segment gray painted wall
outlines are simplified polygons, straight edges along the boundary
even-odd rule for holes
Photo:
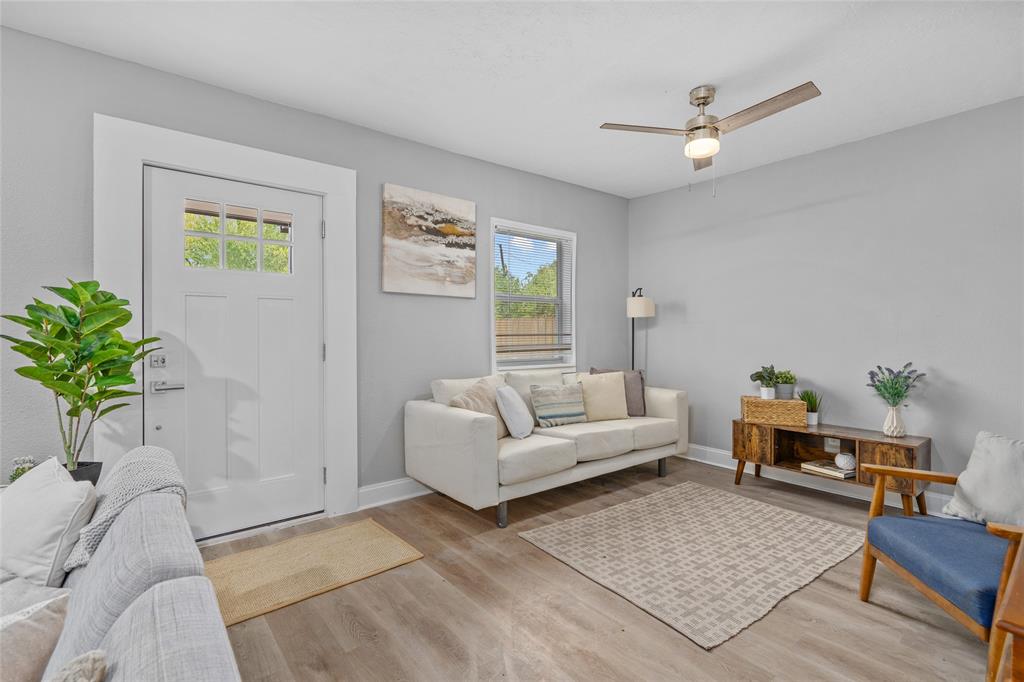
[[[391,182],[476,201],[480,233],[486,236],[492,216],[578,232],[578,360],[581,367],[628,363],[628,333],[624,313],[627,279],[627,203],[624,199],[444,151],[321,116],[314,115],[8,29],[2,29],[2,231],[0,269],[0,310],[16,313],[44,284],[59,283],[63,277],[88,278],[92,269],[92,117],[97,112],[351,168],[358,172],[358,231],[353,240],[359,254],[358,331],[360,485],[403,477],[402,407],[405,400],[428,393],[430,378],[482,375],[490,371],[489,311],[491,286],[486,277],[486,238],[478,251],[477,299],[469,300],[381,293],[380,283],[380,199],[382,183]],[[61,452],[47,393],[12,374],[20,359],[4,346],[0,376],[0,447],[5,477],[10,458],[26,454],[45,456]]]
[[[688,389],[691,403],[691,442],[731,450],[731,420],[739,415],[739,394],[755,392],[747,376],[764,363],[795,370],[802,385],[824,392],[824,421],[880,430],[887,408],[865,385],[867,370],[880,363],[892,366],[910,361],[929,374],[904,413],[909,432],[934,437],[933,469],[958,472],[965,467],[977,430],[985,429],[1024,439],[1024,220],[1022,216],[1024,99],[1017,99],[719,179],[715,199],[709,182],[636,199],[629,203],[630,287],[643,286],[659,307],[646,341],[650,382]],[[962,151],[954,142],[968,130]]]

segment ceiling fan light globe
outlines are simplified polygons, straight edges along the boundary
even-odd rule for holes
[[[684,148],[684,153],[686,157],[693,159],[701,159],[711,157],[720,152],[720,143],[717,137],[696,137],[688,140]]]

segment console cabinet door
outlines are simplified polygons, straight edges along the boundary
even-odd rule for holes
[[[914,453],[913,448],[891,444],[860,441],[859,446],[859,464],[875,464],[908,468],[915,468]],[[903,479],[888,477],[886,488],[903,494],[914,494],[914,482],[909,479]],[[870,485],[874,484],[875,476],[858,469],[858,482]]]
[[[733,426],[733,458],[760,464],[773,464],[772,430],[770,426],[734,421]]]

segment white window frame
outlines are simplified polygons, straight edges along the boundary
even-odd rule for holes
[[[501,371],[521,371],[543,369],[569,369],[575,372],[577,365],[576,285],[577,276],[576,255],[578,244],[578,235],[574,232],[494,217],[491,220],[487,267],[490,296],[489,314],[491,369],[492,374]],[[533,233],[538,235],[571,241],[570,263],[572,270],[570,300],[572,320],[571,355],[571,362],[558,364],[542,364],[519,366],[514,369],[499,370],[497,361],[494,278],[494,244],[496,232],[499,227]]]

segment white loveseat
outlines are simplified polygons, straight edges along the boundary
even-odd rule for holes
[[[646,416],[542,428],[535,423],[534,433],[524,439],[496,438],[496,416],[450,407],[447,403],[455,389],[469,388],[479,377],[457,381],[446,391],[434,387],[435,400],[411,400],[405,406],[405,457],[407,474],[418,481],[474,509],[496,506],[498,527],[507,526],[507,501],[570,483],[657,460],[659,475],[665,475],[666,457],[686,453],[688,446],[688,399],[686,391],[645,387]],[[575,380],[575,375],[567,375],[565,381]]]

